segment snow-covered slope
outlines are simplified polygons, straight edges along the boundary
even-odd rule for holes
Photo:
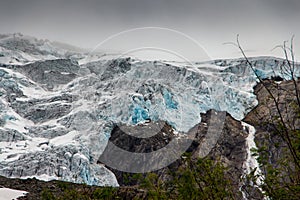
[[[27,192],[25,191],[16,190],[8,188],[0,188],[0,200],[11,200],[19,198],[17,197],[22,197],[26,195]]]
[[[55,59],[69,57],[73,57],[78,59],[81,58],[80,53],[75,53],[79,51],[79,50],[64,47],[59,43],[46,40],[39,39],[29,36],[23,35],[19,33],[11,34],[1,35],[0,33],[0,64],[13,65],[19,65],[31,63],[35,61],[44,60]]]
[[[96,185],[118,185],[114,174],[102,165],[97,164],[97,160],[105,148],[114,123],[138,124],[150,120],[164,120],[171,124],[176,131],[183,133],[187,131],[200,121],[200,113],[212,109],[227,111],[235,118],[241,120],[257,103],[252,87],[256,84],[256,79],[252,71],[248,68],[243,60],[219,60],[201,63],[188,63],[153,61],[143,61],[131,58],[105,59],[101,58],[91,61],[91,57],[84,54],[73,56],[61,50],[55,48],[47,41],[42,41],[18,35],[0,36],[0,163],[0,175],[25,178],[33,176],[45,180],[58,179],[80,183],[84,183]],[[279,70],[281,61],[274,58],[253,58],[251,60],[262,77],[274,76]]]

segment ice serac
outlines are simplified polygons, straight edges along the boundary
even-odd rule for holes
[[[0,35],[0,170],[0,174],[9,177],[35,177],[46,180],[57,179],[94,185],[118,185],[114,174],[103,166],[97,164],[97,160],[104,150],[115,124],[135,125],[149,121],[165,121],[177,131],[185,133],[201,121],[199,113],[204,113],[208,110],[227,111],[236,119],[242,119],[257,103],[256,97],[253,93],[253,87],[256,83],[256,78],[252,72],[241,59],[229,60],[220,60],[198,63],[165,62],[161,61],[144,61],[132,58],[100,59],[89,62],[91,56],[84,53],[67,52],[54,46],[50,42],[16,34],[16,35]],[[268,77],[278,75],[282,61],[274,58],[254,58],[250,60],[263,77]]]

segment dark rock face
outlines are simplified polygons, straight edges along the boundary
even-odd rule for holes
[[[217,111],[211,110],[205,114],[201,114],[202,121],[200,123],[190,130],[196,132],[196,136],[187,151],[188,152],[192,153],[192,156],[195,160],[201,156],[202,149],[204,142],[215,142],[214,147],[209,151],[207,156],[211,157],[212,159],[221,161],[228,169],[228,176],[232,179],[237,191],[242,184],[240,178],[244,172],[243,165],[246,159],[246,147],[245,140],[248,134],[243,128],[240,122],[234,119],[228,114],[226,115],[223,129],[220,134],[220,136],[211,140],[207,140],[208,127],[216,122],[211,121],[211,116]],[[123,125],[115,127],[112,131],[110,141],[119,147],[131,152],[145,152],[154,151],[167,145],[169,141],[176,139],[179,136],[173,134],[173,130],[171,126],[164,122],[158,122],[163,125],[161,131],[158,131],[156,135],[148,138],[138,138],[125,134],[129,132],[134,132],[135,135],[143,134],[147,131],[157,128],[157,124],[150,122],[145,127],[141,126],[128,126]],[[130,185],[134,185],[137,183],[133,180],[128,182],[128,174],[115,169],[111,169],[117,177],[118,182],[121,186]],[[184,159],[180,158],[170,165],[155,172],[163,179],[167,179],[167,175],[166,173],[168,169],[175,170],[182,164]]]
[[[24,110],[24,111],[20,113],[23,113],[24,118],[28,119],[34,122],[35,123],[42,122],[53,119],[56,119],[63,116],[71,111],[71,105],[64,105],[60,103],[56,103],[58,104],[52,104],[45,106],[36,106],[25,109]]]
[[[142,125],[136,126],[125,126],[127,125],[116,126],[113,130],[110,139],[115,145],[127,151],[139,153],[148,153],[162,148],[168,144],[171,139],[175,136],[173,133],[172,127],[164,122],[160,121],[158,122],[152,122],[146,126]],[[140,134],[147,133],[151,134],[151,132],[156,135],[146,138],[134,137]],[[131,133],[133,135],[128,135],[127,133]]]
[[[90,186],[83,184],[78,184],[69,182],[55,181],[51,181],[45,182],[34,178],[32,179],[23,179],[7,178],[0,175],[0,187],[13,188],[19,190],[27,191],[28,192],[26,196],[20,197],[17,199],[22,200],[34,200],[53,199],[53,197],[51,198],[46,195],[42,194],[48,191],[55,195],[52,195],[58,197],[65,199],[70,199],[70,192],[67,191],[72,191],[78,194],[85,195],[81,198],[77,196],[72,199],[85,199],[89,197],[93,199],[99,199],[101,198],[94,197],[95,191],[100,189],[104,189],[106,188],[101,188],[97,186]],[[146,199],[147,195],[146,191],[139,189],[135,187],[121,187],[117,189],[115,196],[120,197],[116,199],[126,200],[139,199]]]
[[[278,116],[278,112],[272,99],[270,98],[268,93],[262,84],[258,84],[255,88],[255,93],[259,102],[258,106],[251,111],[245,118],[244,121],[248,123],[253,125],[256,129],[256,135],[255,141],[257,144],[258,148],[266,148],[265,151],[268,155],[269,161],[273,166],[276,166],[278,160],[284,157],[287,151],[287,146],[278,133],[277,133],[276,128],[278,128],[278,121],[274,120],[274,116]],[[271,91],[277,99],[279,103],[279,109],[282,115],[284,122],[289,126],[296,130],[300,130],[300,120],[298,112],[295,108],[298,107],[294,104],[296,103],[295,87],[292,81],[285,81],[277,84],[274,80],[265,80],[265,84]],[[298,80],[297,84],[299,89],[300,82]],[[262,172],[266,174],[266,170]]]
[[[8,131],[1,131],[0,138],[0,142],[9,142],[20,141],[25,140],[25,139],[24,135],[15,130],[12,130]]]
[[[80,69],[78,73],[82,76],[84,76],[88,74],[92,74],[96,76],[92,76],[88,79],[83,79],[79,81],[80,86],[81,85],[85,85],[87,87],[91,87],[95,88],[96,92],[96,96],[101,94],[100,90],[103,92],[109,92],[112,90],[116,89],[117,86],[119,90],[120,85],[111,83],[111,80],[116,80],[114,81],[119,82],[117,81],[120,77],[121,76],[125,74],[132,69],[131,58],[117,58],[119,59],[105,60],[101,60],[80,65]]]
[[[121,125],[117,126],[113,129],[111,133],[110,142],[116,146],[128,152],[133,153],[144,153],[145,155],[141,161],[138,157],[124,159],[121,154],[116,154],[113,148],[108,148],[110,147],[109,143],[100,157],[98,162],[101,163],[100,160],[112,159],[111,156],[114,156],[114,161],[118,163],[115,165],[121,166],[126,165],[126,169],[134,169],[138,166],[147,168],[147,164],[141,163],[140,162],[145,162],[152,166],[156,166],[157,163],[168,162],[169,157],[167,156],[165,151],[159,151],[169,144],[169,142],[176,139],[173,128],[170,125],[163,121],[156,122],[152,122],[135,126],[131,126]],[[133,185],[136,183],[127,183],[126,178],[123,171],[121,171],[108,167],[118,178],[119,176],[118,183],[121,185]],[[153,156],[147,157],[146,153],[157,152]],[[164,171],[163,169],[159,171]]]
[[[228,167],[228,174],[231,178],[234,184],[237,188],[242,185],[239,179],[244,174],[243,164],[246,159],[246,148],[245,140],[248,134],[243,128],[240,121],[235,120],[227,113],[225,120],[223,129],[221,134],[214,148],[210,151],[209,156],[213,159],[219,159],[224,165],[224,166]],[[206,115],[202,114],[202,120],[200,126],[198,140],[201,144],[202,140],[207,132],[207,128],[210,125],[208,120],[214,111],[209,111]],[[198,147],[197,151],[201,151]]]
[[[7,49],[14,51],[21,51],[30,53],[34,55],[41,55],[49,53],[45,51],[43,51],[37,48],[36,44],[31,43],[30,41],[22,38],[14,37],[14,39],[12,40],[7,40],[6,42],[2,42],[1,45],[1,46],[6,48]],[[41,39],[40,44],[41,44],[45,41],[43,41]]]
[[[69,132],[68,131],[66,128],[62,127],[60,127],[58,128],[54,126],[44,125],[45,126],[33,127],[28,128],[29,134],[29,135],[42,137],[50,139],[54,138],[58,136],[61,136]]]
[[[117,75],[118,74],[124,73],[130,70],[131,68],[130,58],[123,58],[121,59],[116,59],[109,62],[111,63],[108,63],[108,66],[103,72],[101,76],[101,80],[105,80],[110,79]],[[94,69],[93,71],[95,71]]]
[[[23,117],[32,121],[36,123],[44,122],[52,119],[56,119],[63,116],[67,114],[71,111],[72,107],[71,104],[76,97],[68,94],[63,94],[61,95],[44,99],[33,99],[25,101],[14,100],[11,104],[11,107]]]
[[[0,96],[5,96],[9,103],[10,102],[14,101],[17,97],[19,97],[23,96],[23,92],[22,91],[19,87],[19,86],[15,81],[11,80],[11,75],[5,71],[1,69],[0,70]]]
[[[67,59],[56,59],[58,60],[53,60],[39,61],[19,67],[16,69],[20,72],[24,74],[32,80],[39,84],[46,89],[51,90],[56,86],[68,83],[77,77],[76,73],[77,73],[79,69],[79,65],[74,61]]]

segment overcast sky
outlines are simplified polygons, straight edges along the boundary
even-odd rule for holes
[[[173,29],[189,36],[197,41],[209,55],[212,59],[240,57],[239,51],[232,46],[222,44],[226,42],[235,41],[236,35],[240,33],[240,40],[249,56],[262,55],[281,55],[279,50],[271,52],[272,48],[295,34],[296,53],[300,54],[300,24],[300,0],[156,0],[51,0],[47,1],[39,0],[0,0],[0,33],[7,33],[19,32],[40,38],[64,42],[86,48],[93,48],[99,43],[114,34],[129,29],[147,26],[153,26]],[[156,42],[178,43],[179,46],[185,46],[185,54],[194,54],[196,48],[188,49],[189,44],[183,44],[185,41],[164,33],[160,38],[154,38]],[[122,46],[128,45],[128,39],[132,44],[136,39],[141,41],[144,35],[140,33],[127,34],[126,39]],[[117,48],[112,42],[107,48]]]

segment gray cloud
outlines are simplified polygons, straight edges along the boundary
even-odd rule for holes
[[[0,12],[0,32],[4,33],[11,32],[20,32],[38,37],[65,42],[79,46],[91,48],[109,36],[116,33],[127,29],[145,26],[157,26],[171,28],[185,33],[196,39],[211,54],[213,58],[222,57],[236,57],[241,55],[231,46],[224,46],[223,42],[234,41],[237,33],[241,34],[241,40],[250,55],[266,55],[271,54],[280,55],[280,52],[269,52],[273,47],[284,40],[289,39],[293,33],[296,35],[296,43],[300,34],[300,29],[297,22],[300,18],[300,1],[296,0],[219,0],[189,0],[185,1],[179,0],[162,0],[158,1],[134,0],[87,0],[83,1],[77,0],[54,0],[50,1],[36,0],[10,0],[8,1],[1,1]],[[300,45],[296,44],[297,50],[300,54]]]

